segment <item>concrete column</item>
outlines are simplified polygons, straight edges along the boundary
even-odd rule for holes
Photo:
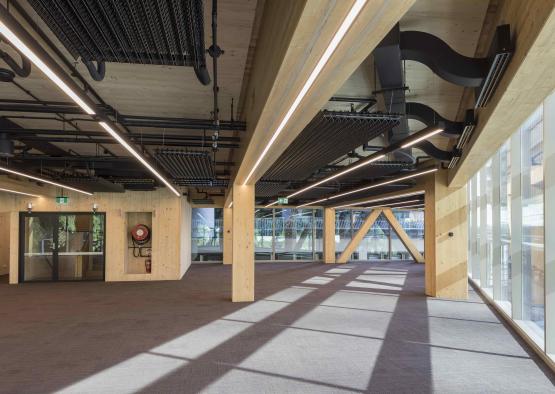
[[[242,185],[237,184],[233,185],[232,244],[232,302],[247,302],[254,301],[254,205],[255,185]]]
[[[425,282],[426,294],[430,296],[457,299],[466,299],[468,295],[467,262],[468,256],[467,244],[468,240],[466,196],[466,186],[461,188],[447,188],[447,170],[441,170],[429,176],[426,181],[425,208]]]
[[[223,264],[231,264],[233,259],[233,253],[232,255],[233,245],[233,208],[225,207],[223,209]]]
[[[336,262],[335,255],[335,210],[331,208],[324,208],[324,217],[323,240],[324,245],[323,248],[323,257],[324,263],[329,264]]]

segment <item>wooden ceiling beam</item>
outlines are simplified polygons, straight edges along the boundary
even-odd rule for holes
[[[268,0],[265,5],[261,26],[244,104],[244,115],[247,122],[247,137],[241,150],[237,153],[241,163],[236,173],[236,183],[243,183],[303,86],[353,5],[355,0],[336,1],[304,0]],[[255,183],[277,159],[316,114],[342,85],[411,6],[415,0],[383,0],[379,1],[368,1],[277,139],[251,177],[249,183]]]

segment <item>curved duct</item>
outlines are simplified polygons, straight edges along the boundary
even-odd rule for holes
[[[412,60],[425,64],[436,74],[446,81],[465,87],[476,88],[476,100],[475,107],[484,107],[487,103],[495,90],[509,62],[514,50],[510,35],[510,25],[502,25],[498,27],[487,57],[481,58],[473,58],[464,56],[452,49],[449,45],[439,38],[431,34],[417,31],[404,31],[400,33],[400,48],[402,60]]]
[[[449,45],[439,38],[431,34],[418,31],[402,31],[400,38],[400,43],[402,59],[416,61],[424,64],[430,68],[433,72],[442,78],[457,85],[468,87],[479,87],[488,72],[489,66],[486,58],[472,58],[464,56],[453,50]]]
[[[441,161],[450,161],[454,156],[453,152],[449,152],[438,148],[429,141],[425,141],[418,143],[415,147],[421,150],[431,157]]]
[[[439,135],[449,138],[457,138],[462,134],[464,127],[464,123],[452,121],[444,118],[432,108],[422,103],[410,102],[406,102],[406,112],[407,118],[417,120],[423,123],[427,126],[436,126],[441,127],[444,131]]]
[[[29,76],[31,72],[31,63],[28,58],[24,56],[18,51],[17,51],[21,58],[21,66],[7,53],[1,50],[0,51],[0,57],[13,71],[16,74],[20,77],[25,78]],[[11,74],[5,72],[10,70],[8,70],[1,68],[2,72],[7,75]]]
[[[88,60],[89,61],[83,61],[84,64],[87,68],[92,78],[96,81],[101,81],[104,79],[105,75],[106,68],[105,63],[104,61],[97,62],[97,66],[95,67],[94,63],[92,61]]]

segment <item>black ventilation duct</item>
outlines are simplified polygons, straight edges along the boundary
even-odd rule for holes
[[[400,121],[400,115],[396,114],[368,113],[320,111],[272,166],[262,178],[266,181],[299,181],[304,180],[321,168],[380,135],[398,125]]]
[[[95,80],[102,80],[105,70],[105,62],[182,66],[193,67],[199,80],[206,86],[211,82],[206,66],[204,39],[203,0],[134,0],[130,1],[116,0],[28,0],[31,5],[76,60],[79,56]]]
[[[481,58],[472,58],[461,55],[452,49],[449,45],[439,38],[431,34],[418,31],[404,31],[400,33],[400,42],[401,56],[403,60],[411,60],[423,63],[427,66],[436,74],[447,81],[462,86],[476,88],[475,95],[476,99],[475,108],[486,106],[501,78],[507,66],[514,51],[510,35],[510,25],[500,25],[497,29],[487,57]]]
[[[6,133],[0,133],[0,157],[13,157],[14,155],[14,146],[13,141],[8,138],[8,134]]]

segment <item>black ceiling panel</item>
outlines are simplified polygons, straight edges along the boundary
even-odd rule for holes
[[[272,166],[262,178],[267,181],[300,181],[306,179],[317,170],[399,124],[400,116],[393,114],[344,112],[320,111]]]
[[[83,61],[111,62],[184,66],[193,66],[199,69],[205,67],[203,0],[134,0],[130,1],[116,0],[29,0],[30,4],[64,45],[75,59],[81,57]]]

